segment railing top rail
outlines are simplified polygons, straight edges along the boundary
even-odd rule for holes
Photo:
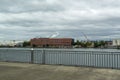
[[[43,51],[43,50],[47,51],[51,51],[64,52],[87,52],[85,53],[90,52],[92,52],[90,53],[95,52],[101,53],[99,52],[106,53],[120,53],[120,50],[106,49],[58,49],[50,48],[52,49],[42,48],[33,48],[35,49],[27,48],[0,48],[0,51],[3,50],[7,51],[5,50],[10,51],[32,51],[30,50],[39,51]]]

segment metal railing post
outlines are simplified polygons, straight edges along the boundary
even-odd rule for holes
[[[31,63],[34,63],[34,50],[35,49],[31,48]]]
[[[42,64],[45,64],[45,49],[43,49],[42,60]]]
[[[114,56],[113,52],[111,52],[112,58],[112,70],[114,67]]]

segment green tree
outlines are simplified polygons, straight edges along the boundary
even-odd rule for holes
[[[100,41],[96,41],[94,42],[94,46],[95,48],[100,47],[105,47],[106,42],[102,40]]]
[[[100,46],[98,41],[95,41],[94,44],[95,49],[96,48]]]
[[[80,45],[80,41],[78,39],[76,42],[76,45]]]
[[[23,43],[23,47],[27,47],[30,46],[30,41],[24,41]]]
[[[89,47],[93,44],[90,42],[86,42],[85,46],[86,44],[86,47]]]
[[[100,45],[102,46],[105,46],[105,41],[100,41]]]
[[[80,43],[80,41],[78,39],[76,42],[75,41],[73,45],[79,45]]]

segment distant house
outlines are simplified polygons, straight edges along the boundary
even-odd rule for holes
[[[34,38],[30,40],[30,43],[32,47],[41,47],[42,48],[47,47],[47,48],[49,47],[52,48],[50,47],[55,48],[71,48],[73,43],[74,43],[74,39],[70,38]]]
[[[106,46],[112,46],[113,45],[112,41],[106,41]]]

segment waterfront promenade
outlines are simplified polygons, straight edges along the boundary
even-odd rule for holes
[[[114,69],[103,69],[96,68],[80,67],[68,66],[52,65],[44,65],[36,64],[20,63],[12,63],[4,62],[0,62],[0,80],[119,80],[120,78],[120,70]]]

